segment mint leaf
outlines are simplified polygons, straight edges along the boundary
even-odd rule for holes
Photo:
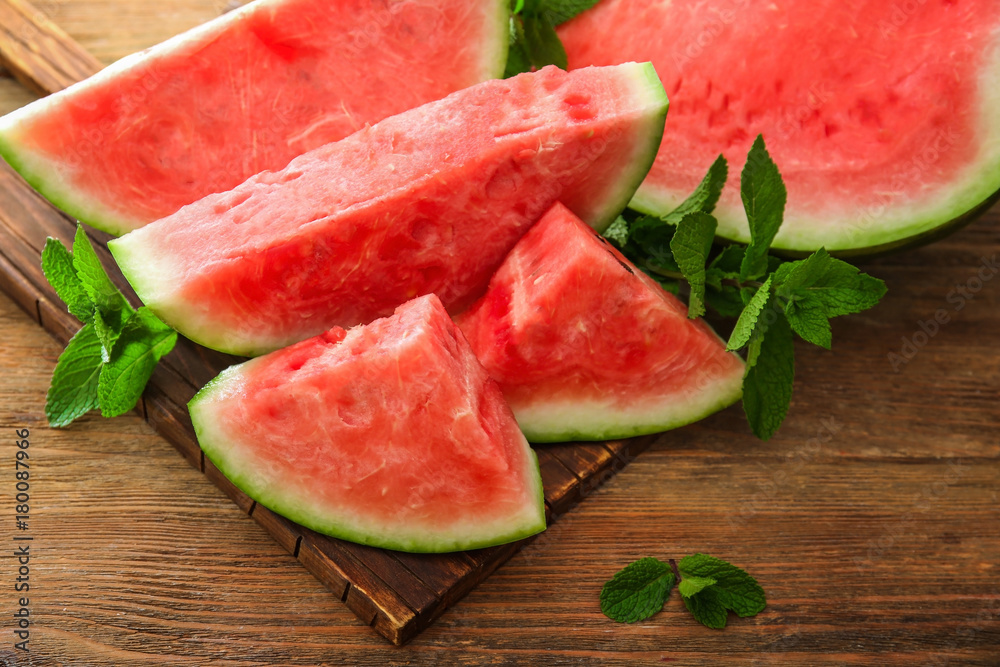
[[[771,244],[781,225],[787,197],[787,192],[777,167],[766,150],[762,135],[758,135],[748,155],[747,160],[741,175],[741,196],[749,225],[751,240],[742,263],[740,275],[742,280],[756,279],[764,275],[768,269],[767,254]]]
[[[732,318],[738,318],[745,307],[739,291],[731,288],[720,289],[715,287],[709,286],[706,290],[706,304],[722,316]]]
[[[548,65],[555,65],[565,70],[568,66],[567,55],[563,46],[551,23],[544,13],[526,13],[522,13],[523,21],[524,50],[534,68],[539,69]]]
[[[66,426],[77,418],[98,407],[98,380],[101,368],[101,344],[96,335],[93,325],[88,323],[75,334],[59,357],[46,398],[45,412],[51,427]]]
[[[753,432],[760,439],[767,440],[778,430],[786,415],[791,399],[794,376],[794,351],[792,331],[783,313],[779,311],[772,322],[759,321],[750,344],[743,384],[743,401],[744,411]]]
[[[821,307],[828,318],[861,312],[875,306],[887,291],[884,282],[866,274],[846,262],[832,257],[822,248],[804,260],[783,264],[775,273],[778,296],[794,301],[810,301]]]
[[[741,264],[745,254],[745,247],[737,245],[731,245],[724,248],[712,261],[709,266],[709,270],[718,274],[720,278],[738,279]]]
[[[99,382],[99,398],[102,415],[106,417],[118,416],[132,409],[140,397],[158,361],[174,347],[178,334],[158,319],[148,308],[142,307],[126,323],[114,346],[109,363],[105,364],[101,370]]]
[[[571,19],[596,5],[600,0],[544,0],[546,16],[552,25],[558,25]]]
[[[620,250],[625,247],[629,239],[629,225],[627,220],[622,216],[618,216],[614,222],[603,232],[603,236],[614,243]]]
[[[673,225],[669,224],[663,219],[653,216],[644,215],[631,222],[629,226],[630,240],[634,242],[640,250],[654,257],[669,256],[672,263],[673,261],[669,245],[677,228]]]
[[[718,593],[715,588],[710,587],[695,595],[689,596],[682,596],[685,605],[699,623],[713,629],[722,629],[726,626],[728,614],[726,607],[719,597]]]
[[[532,68],[530,57],[526,49],[523,25],[520,19],[512,16],[510,20],[510,30],[508,56],[503,77],[509,78],[525,72],[530,72]]]
[[[95,311],[93,321],[97,335],[102,345],[102,359],[105,364],[109,362],[114,345],[128,320],[136,312],[128,305],[124,310],[103,311],[99,309]]]
[[[689,597],[696,594],[705,588],[716,583],[716,579],[709,577],[705,577],[687,576],[682,579],[678,586],[679,591],[683,597]]]
[[[826,349],[832,349],[832,333],[829,320],[822,308],[807,301],[789,301],[785,307],[785,316],[793,331],[806,341]]]
[[[600,597],[601,611],[611,619],[620,622],[631,623],[645,620],[661,610],[675,582],[675,576],[669,564],[647,557],[634,562],[615,574],[613,578],[604,584]]]
[[[726,348],[728,352],[738,350],[748,343],[756,326],[761,313],[771,297],[770,287],[772,278],[770,275],[762,286],[758,288],[740,315],[728,342]]]
[[[884,296],[886,289],[882,281],[862,273],[854,266],[830,256],[823,248],[803,260],[782,265],[775,271],[776,293],[785,303],[785,313],[792,328],[802,339],[828,349],[832,346],[832,340],[829,319],[836,316],[860,312],[872,307]]]
[[[721,195],[722,190],[728,178],[728,164],[724,156],[719,155],[699,184],[689,197],[664,218],[670,224],[677,224],[684,216],[697,211],[708,213],[712,213]]]
[[[709,579],[714,582],[709,585],[704,585],[690,595],[682,595],[688,608],[701,623],[713,628],[723,628],[726,624],[726,610],[734,611],[741,617],[754,616],[766,607],[766,598],[763,590],[755,579],[743,570],[723,560],[702,554],[695,554],[681,560],[678,565],[682,582],[694,578],[698,583]]]
[[[72,254],[73,264],[85,291],[92,302],[99,308],[107,310],[120,310],[129,306],[117,288],[111,281],[95,252],[82,226],[78,224],[77,230],[74,241]]]
[[[696,211],[686,214],[679,222],[670,243],[670,247],[674,260],[690,286],[689,309],[688,314],[689,318],[695,318],[705,314],[706,268],[707,257],[711,250],[717,224],[716,219],[707,213]]]
[[[510,35],[507,62],[504,74],[505,78],[551,65],[555,65],[563,69],[568,67],[566,52],[554,28],[554,20],[565,14],[550,12],[548,4],[545,0],[516,0],[511,3]]]
[[[43,272],[58,296],[66,305],[69,312],[80,321],[85,323],[90,321],[94,312],[94,304],[91,300],[74,266],[72,253],[57,239],[48,236],[41,255]]]

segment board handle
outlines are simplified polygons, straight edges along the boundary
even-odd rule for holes
[[[0,63],[10,74],[31,91],[43,96],[59,91],[100,71],[104,67],[97,59],[50,20],[46,14],[25,0],[0,0]]]

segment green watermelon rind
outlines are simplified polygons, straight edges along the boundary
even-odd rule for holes
[[[619,190],[607,196],[606,203],[588,222],[598,232],[604,232],[634,198],[635,193],[646,177],[656,158],[662,139],[669,108],[669,100],[661,81],[652,63],[646,62],[634,66],[636,89],[635,93],[638,98],[646,100],[651,107],[660,106],[663,112],[649,117],[645,123],[636,123],[634,127],[634,136],[638,139],[645,137],[646,141],[635,141],[636,151],[633,158],[628,161],[631,166],[630,170],[624,171],[618,183]]]
[[[127,233],[131,229],[123,218],[94,199],[87,197],[82,197],[58,174],[59,170],[52,162],[36,156],[35,152],[21,146],[13,139],[13,135],[7,128],[5,123],[0,119],[0,155],[29,185],[66,214],[97,229],[116,235]]]
[[[678,400],[670,399],[658,412],[655,407],[644,411],[631,411],[584,400],[578,400],[560,404],[542,401],[530,407],[530,411],[523,406],[517,406],[515,413],[518,423],[529,442],[540,444],[579,441],[602,441],[622,439],[664,432],[697,422],[738,402],[742,397],[743,364],[741,362],[732,375],[719,378],[712,386],[702,388],[693,394],[687,402],[692,407],[682,410],[677,410]]]
[[[62,93],[100,84],[114,77],[118,73],[147,64],[147,59],[167,50],[175,48],[187,41],[196,40],[225,28],[244,14],[253,10],[257,3],[249,3],[143,51],[125,56],[92,76],[71,86],[64,91],[47,96],[0,118],[0,155],[33,188],[65,213],[90,226],[116,236],[120,236],[137,228],[136,222],[109,207],[99,199],[88,195],[71,185],[62,173],[63,169],[59,162],[43,156],[24,145],[19,136],[20,122],[25,118],[60,104]],[[495,39],[475,45],[483,51],[481,64],[482,80],[500,78],[506,66],[509,41],[509,6],[507,0],[493,0],[496,6]]]
[[[240,473],[223,453],[228,449],[226,436],[212,428],[211,401],[217,392],[227,392],[229,379],[238,376],[245,367],[259,360],[256,359],[228,368],[204,386],[187,404],[198,441],[204,454],[226,478],[253,500],[280,515],[300,525],[325,535],[369,546],[413,553],[445,553],[490,547],[517,541],[543,532],[547,528],[544,507],[544,491],[537,454],[529,448],[529,477],[535,490],[535,501],[532,506],[538,509],[537,516],[505,532],[499,532],[487,539],[460,540],[456,539],[433,539],[404,541],[388,537],[382,538],[350,528],[333,519],[324,520],[309,512],[304,512],[287,502],[280,493],[263,493],[248,475]]]

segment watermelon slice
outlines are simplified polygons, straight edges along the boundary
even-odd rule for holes
[[[503,73],[507,47],[508,13],[506,0],[401,0],[390,3],[355,0],[258,0],[151,49],[122,60],[84,82],[20,109],[0,120],[0,154],[35,187],[64,211],[98,228],[118,235],[166,215],[211,193],[229,190],[260,171],[279,169],[300,153],[349,135],[368,124]]]
[[[396,306],[418,295],[436,293],[453,313],[467,307],[484,292],[490,277],[523,233],[559,198],[594,227],[605,227],[628,202],[652,162],[663,128],[667,100],[651,65],[633,63],[610,68],[588,68],[569,74],[553,67],[511,79],[486,82],[393,117],[342,140],[298,157],[283,172],[259,174],[228,193],[213,195],[108,244],[122,270],[144,303],[178,331],[207,347],[249,356],[282,347],[335,326],[353,326],[391,313]]]
[[[659,214],[669,211],[688,194],[717,155],[724,152],[737,176],[755,135],[762,133],[788,187],[788,208],[774,247],[794,251],[813,251],[822,246],[844,255],[873,253],[930,239],[986,210],[1000,189],[1000,2],[989,0],[887,2],[883,0],[776,0],[734,3],[729,0],[675,0],[651,4],[645,0],[603,0],[596,7],[559,28],[571,68],[641,59],[653,62],[672,101],[671,118],[655,164],[632,204],[637,210]],[[738,188],[729,187],[716,211],[721,237],[744,242],[750,238]]]
[[[562,205],[556,205],[523,237],[494,276],[485,296],[457,320],[478,358],[499,383],[525,435],[533,442],[612,439],[657,432],[691,423],[740,399],[744,365],[702,320],[688,320],[685,306],[637,268]]]
[[[199,442],[207,457],[235,484],[256,501],[298,523],[322,533],[368,545],[415,552],[439,552],[472,549],[513,541],[545,529],[544,502],[537,460],[520,431],[495,382],[490,379],[437,298],[431,295],[401,305],[392,316],[346,332],[338,328],[293,346],[227,369],[197,394],[188,405]]]

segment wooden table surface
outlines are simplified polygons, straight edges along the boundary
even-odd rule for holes
[[[0,295],[0,522],[1,665],[129,665],[548,664],[805,665],[832,664],[1000,665],[1000,265],[1000,208],[976,224],[933,246],[866,263],[865,269],[886,279],[891,292],[872,312],[835,322],[832,353],[799,345],[794,403],[782,432],[765,444],[751,438],[737,406],[661,439],[405,647],[392,647],[373,632],[137,417],[106,420],[91,415],[67,430],[49,430],[43,420],[44,394],[60,347],[5,296]],[[598,610],[599,587],[621,566],[641,556],[680,557],[696,550],[728,559],[755,575],[768,593],[768,609],[753,619],[732,619],[724,632],[696,625],[674,592],[663,613],[630,627],[609,622]],[[209,0],[51,0],[37,5],[105,63],[213,17],[232,3]],[[10,618],[16,607],[14,534],[32,536],[30,570],[30,653],[15,651]],[[31,519],[28,533],[13,530],[15,430],[31,430]],[[28,102],[33,96],[10,79],[0,78],[0,113]],[[936,329],[929,323],[938,314],[948,321]],[[891,353],[910,356],[892,367]]]

